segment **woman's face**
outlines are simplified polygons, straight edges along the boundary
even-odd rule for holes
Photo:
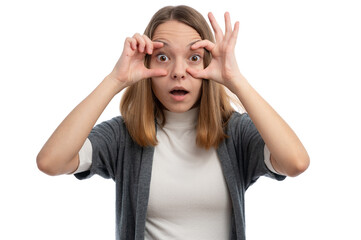
[[[159,68],[166,69],[168,73],[165,77],[152,77],[152,90],[157,98],[168,111],[175,112],[184,112],[189,110],[196,104],[200,97],[201,92],[202,80],[193,78],[187,71],[187,68],[191,68],[204,69],[203,65],[204,49],[191,50],[192,44],[202,39],[201,38],[197,31],[187,25],[177,21],[167,21],[157,27],[154,33],[153,41],[158,41],[164,43],[163,47],[154,51],[151,57],[150,68]]]

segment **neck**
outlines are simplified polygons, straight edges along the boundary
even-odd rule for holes
[[[165,118],[165,123],[164,127],[167,128],[193,128],[197,125],[197,121],[199,112],[199,108],[193,108],[185,112],[181,113],[179,113],[171,112],[167,110],[163,110]]]

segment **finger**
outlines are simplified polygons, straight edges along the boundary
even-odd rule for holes
[[[137,33],[132,37],[135,38],[137,42],[138,50],[140,53],[144,53],[145,47],[145,41],[139,33]]]
[[[161,42],[156,41],[152,42],[153,44],[153,49],[160,48],[164,46],[165,45]]]
[[[164,69],[147,69],[144,71],[144,75],[143,78],[146,78],[157,77],[165,76],[169,73]]]
[[[218,24],[213,14],[210,12],[208,15],[208,17],[210,21],[212,27],[214,31],[216,40],[218,42],[223,38],[223,34],[222,30]]]
[[[195,43],[191,46],[191,49],[195,50],[200,48],[204,48],[211,52],[214,49],[215,45],[214,43],[208,40],[202,40],[200,41],[199,41]]]
[[[208,74],[207,69],[201,69],[203,70],[191,68],[187,68],[186,70],[193,78],[202,79],[208,79]]]
[[[142,36],[145,41],[145,53],[150,54],[148,55],[152,54],[153,50],[153,44],[151,40],[145,35]]]
[[[230,40],[229,44],[230,42],[230,45],[234,46],[236,45],[237,37],[238,39],[239,27],[239,22],[237,21],[234,26],[234,29],[231,36]]]
[[[230,36],[230,35],[232,32],[232,26],[229,12],[226,12],[224,16],[225,20],[225,36]]]
[[[136,50],[136,40],[133,38],[127,37],[124,44],[124,48],[125,48],[129,46],[132,50]]]

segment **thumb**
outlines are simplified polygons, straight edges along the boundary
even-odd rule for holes
[[[193,78],[204,79],[208,79],[208,75],[206,69],[201,69],[203,70],[198,69],[188,68],[186,70]]]
[[[144,78],[158,77],[165,76],[169,73],[164,69],[146,69],[144,73]]]

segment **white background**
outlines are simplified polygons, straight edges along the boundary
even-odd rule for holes
[[[199,10],[204,16],[211,10],[223,27],[223,12],[230,11],[232,20],[240,20],[240,31],[236,50],[241,71],[249,81],[292,127],[305,145],[311,158],[311,166],[303,175],[280,182],[262,178],[246,192],[247,235],[249,240],[270,239],[361,239],[360,226],[361,221],[360,166],[360,126],[361,38],[361,9],[359,1],[343,0],[302,0],[297,1],[275,0],[232,1],[226,0],[210,2],[192,1],[102,1],[86,0],[39,1],[12,0],[0,2],[0,105],[1,120],[0,129],[1,170],[0,177],[0,239],[114,239],[115,213],[114,182],[96,176],[86,181],[78,181],[72,176],[50,177],[40,172],[35,164],[36,155],[49,136],[66,115],[84,98],[89,94],[112,69],[122,51],[124,39],[136,32],[142,33],[154,12],[165,5],[187,4]],[[119,96],[115,97],[99,120],[103,121],[119,114]]]

